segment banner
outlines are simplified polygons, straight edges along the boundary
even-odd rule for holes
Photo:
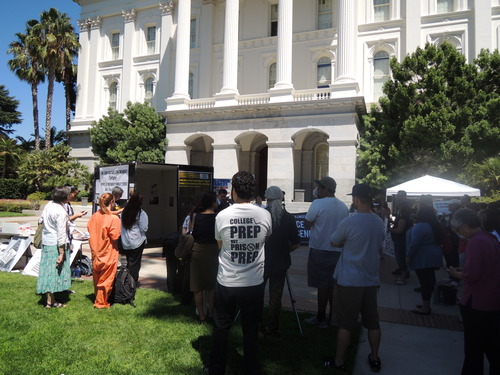
[[[309,246],[309,229],[305,229],[305,219],[306,213],[292,213],[293,218],[294,217],[299,236],[301,246]]]
[[[128,187],[129,181],[129,166],[128,164],[122,165],[102,167],[99,168],[99,178],[96,182],[96,198],[105,193],[111,193],[112,189],[117,186],[123,190],[123,194],[121,198],[127,200],[129,197],[129,191]]]
[[[31,237],[19,237],[15,236],[11,238],[11,239],[7,247],[1,250],[0,251],[0,271],[5,271],[10,272],[24,254],[29,247],[31,243]]]
[[[39,273],[39,269],[41,258],[41,249],[37,249],[37,250],[28,263],[21,274],[26,275],[38,277]],[[72,239],[72,246],[73,250],[71,250],[70,255],[70,264],[72,264],[78,252],[81,248],[82,241]]]

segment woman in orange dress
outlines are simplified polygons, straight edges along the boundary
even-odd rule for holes
[[[105,193],[99,199],[100,210],[93,214],[88,223],[88,231],[90,235],[89,243],[91,248],[92,258],[93,276],[95,295],[94,308],[105,308],[110,307],[108,300],[112,290],[116,274],[119,254],[118,251],[117,241],[120,236],[120,229],[121,223],[119,217],[111,212],[115,204],[113,194]]]

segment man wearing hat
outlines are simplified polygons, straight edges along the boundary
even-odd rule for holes
[[[358,315],[361,313],[363,326],[368,329],[368,339],[371,351],[368,357],[368,362],[372,371],[379,372],[381,363],[378,353],[381,337],[377,305],[377,290],[380,285],[379,272],[379,251],[385,236],[384,222],[371,210],[372,194],[370,186],[366,184],[353,185],[352,192],[352,201],[358,213],[343,220],[338,226],[337,230],[331,235],[330,240],[333,246],[343,248],[334,275],[336,283],[333,301],[333,322],[338,327],[337,344],[335,357],[327,358],[324,362],[325,367],[344,368],[344,356],[350,342],[351,332],[356,329]]]
[[[309,238],[310,251],[308,261],[308,286],[318,289],[317,295],[318,307],[316,316],[306,320],[306,322],[315,325],[320,328],[326,328],[328,325],[325,318],[328,301],[331,301],[334,283],[333,274],[336,265],[340,255],[340,249],[331,245],[329,237],[337,228],[340,221],[348,216],[349,212],[347,206],[341,201],[335,197],[336,183],[334,179],[328,176],[324,176],[321,180],[314,180],[317,185],[318,199],[313,201],[305,217],[305,225],[307,229],[310,229]]]

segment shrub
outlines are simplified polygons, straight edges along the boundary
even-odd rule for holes
[[[21,199],[25,197],[27,192],[28,186],[23,182],[19,180],[15,179],[0,179],[0,199]]]
[[[38,208],[34,208],[34,206],[32,202],[26,201],[0,201],[0,211],[7,212],[11,212],[22,213],[22,210],[27,209],[39,209],[40,206],[38,202]]]
[[[84,190],[83,190],[79,192],[77,196],[77,200],[80,201],[81,201],[81,198],[85,197],[89,197],[89,195],[90,195],[88,191]]]
[[[27,199],[32,201],[36,201],[45,200],[49,198],[47,193],[45,192],[37,191],[39,192],[35,192],[28,195]]]

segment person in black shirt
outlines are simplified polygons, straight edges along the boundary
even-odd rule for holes
[[[279,316],[281,308],[281,301],[286,277],[286,273],[291,264],[290,252],[296,249],[299,245],[299,239],[298,232],[295,221],[292,215],[284,210],[282,203],[283,197],[283,192],[278,186],[271,186],[266,190],[265,194],[267,201],[267,209],[271,214],[273,228],[272,233],[266,242],[265,251],[265,257],[264,276],[265,282],[269,281],[269,307],[264,334],[269,337],[280,337],[279,328]]]

